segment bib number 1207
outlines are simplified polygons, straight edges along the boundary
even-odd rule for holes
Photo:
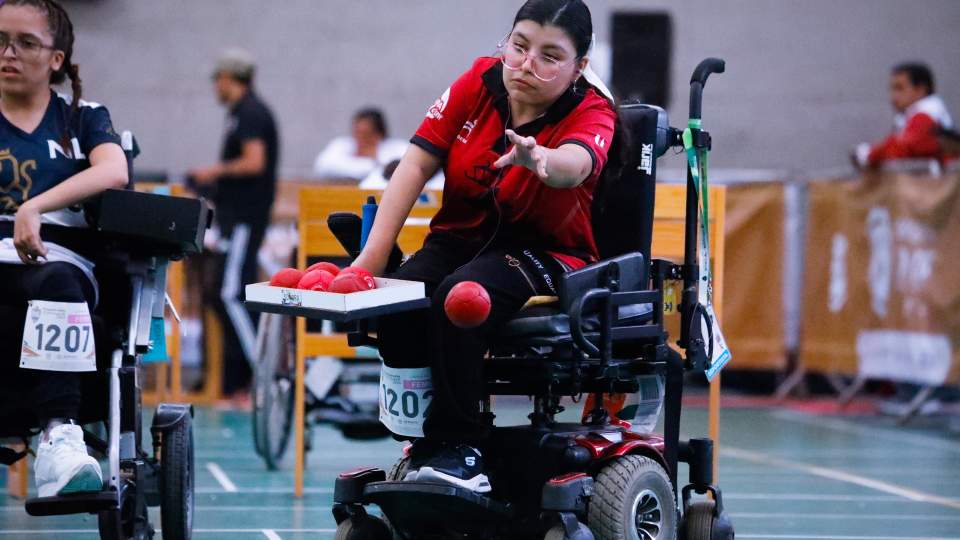
[[[66,371],[71,372],[92,371],[96,369],[95,343],[89,311],[86,303],[79,303],[40,301],[29,302],[23,333],[20,364],[21,368],[54,371]]]
[[[46,325],[40,323],[35,326],[36,336],[36,349],[51,352],[59,352],[63,351],[70,353],[85,352],[89,350],[91,339],[91,329],[89,325],[80,326],[76,325],[69,325],[65,329],[55,324]]]

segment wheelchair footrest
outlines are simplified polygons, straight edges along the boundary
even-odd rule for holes
[[[512,518],[513,511],[511,506],[489,497],[461,487],[445,484],[418,482],[375,482],[365,486],[363,493],[364,502],[378,505],[392,524],[400,530],[409,533],[425,528],[424,532],[449,524],[456,523],[459,531],[470,532],[487,530],[491,524]]]
[[[113,491],[102,491],[93,493],[80,493],[63,496],[43,497],[28,499],[25,504],[25,509],[30,516],[42,516],[93,513],[117,508],[117,494]]]

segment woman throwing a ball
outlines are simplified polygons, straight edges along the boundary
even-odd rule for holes
[[[379,327],[380,351],[389,371],[430,367],[433,384],[432,403],[423,426],[424,438],[415,442],[408,479],[445,481],[483,492],[490,490],[480,453],[487,430],[479,412],[483,393],[482,362],[491,334],[518,312],[531,296],[556,295],[559,275],[598,259],[590,225],[592,197],[608,159],[619,161],[614,149],[616,116],[612,103],[583,77],[592,35],[591,13],[581,0],[529,0],[519,9],[509,34],[502,40],[500,56],[478,58],[430,108],[388,185],[367,244],[354,264],[381,276],[398,233],[427,180],[442,166],[446,178],[442,203],[423,247],[389,277],[423,282],[432,301],[430,309],[383,318]],[[489,313],[483,321],[484,293],[472,284],[450,291],[461,282],[476,282],[489,294]]]

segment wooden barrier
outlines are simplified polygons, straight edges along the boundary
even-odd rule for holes
[[[326,227],[326,218],[330,213],[340,211],[359,212],[360,207],[369,195],[379,196],[380,191],[366,191],[345,187],[308,187],[300,190],[300,248],[298,252],[298,267],[305,268],[308,257],[344,257],[345,252]],[[304,477],[305,388],[304,383],[306,357],[318,356],[354,357],[355,351],[347,345],[344,335],[320,335],[306,332],[306,319],[298,318],[296,324],[297,343],[294,418],[295,440],[295,497],[302,497]],[[663,184],[657,187],[652,253],[654,257],[681,261],[683,256],[686,185]],[[722,315],[725,241],[723,232],[725,225],[726,189],[722,186],[710,187],[711,223],[709,229],[713,258],[715,310],[719,319]],[[412,222],[405,226],[399,237],[399,243],[405,253],[412,253],[420,248],[428,231],[427,218],[433,215],[440,206],[441,192],[427,192],[411,213]],[[720,378],[718,374],[710,388],[710,436],[715,440],[714,467],[716,475],[719,452],[719,402]]]
[[[736,362],[730,368],[781,371],[787,368],[787,343],[785,313],[784,281],[787,277],[785,252],[786,186],[783,182],[757,182],[732,185],[727,188],[726,226],[724,236],[726,245],[725,318],[724,333]]]
[[[960,302],[960,172],[937,177],[890,172],[868,174],[852,181],[817,180],[809,184],[809,202],[800,365],[789,381],[798,382],[806,371],[855,378],[853,385],[841,389],[841,404],[850,400],[869,378],[914,383],[925,389],[904,413],[903,420],[916,412],[935,386],[960,383],[960,324],[956,308]]]

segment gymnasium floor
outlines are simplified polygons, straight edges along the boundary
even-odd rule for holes
[[[892,420],[872,416],[826,415],[803,406],[789,408],[751,407],[748,401],[722,410],[722,447],[720,481],[739,539],[796,540],[909,540],[960,539],[960,439],[940,426],[896,428]],[[315,431],[315,449],[309,454],[306,496],[298,501],[292,497],[292,467],[290,463],[280,472],[268,473],[253,451],[248,412],[199,409],[196,421],[197,495],[194,533],[197,539],[309,539],[333,538],[335,524],[330,512],[333,482],[336,472],[359,465],[389,466],[399,453],[399,444],[389,441],[354,443],[345,441],[336,430],[321,427]],[[94,516],[30,518],[17,501],[0,493],[0,538],[75,540],[98,538]],[[706,410],[690,405],[684,411],[684,433],[697,435],[705,432]],[[499,403],[500,412],[519,419],[525,411],[525,402]]]

